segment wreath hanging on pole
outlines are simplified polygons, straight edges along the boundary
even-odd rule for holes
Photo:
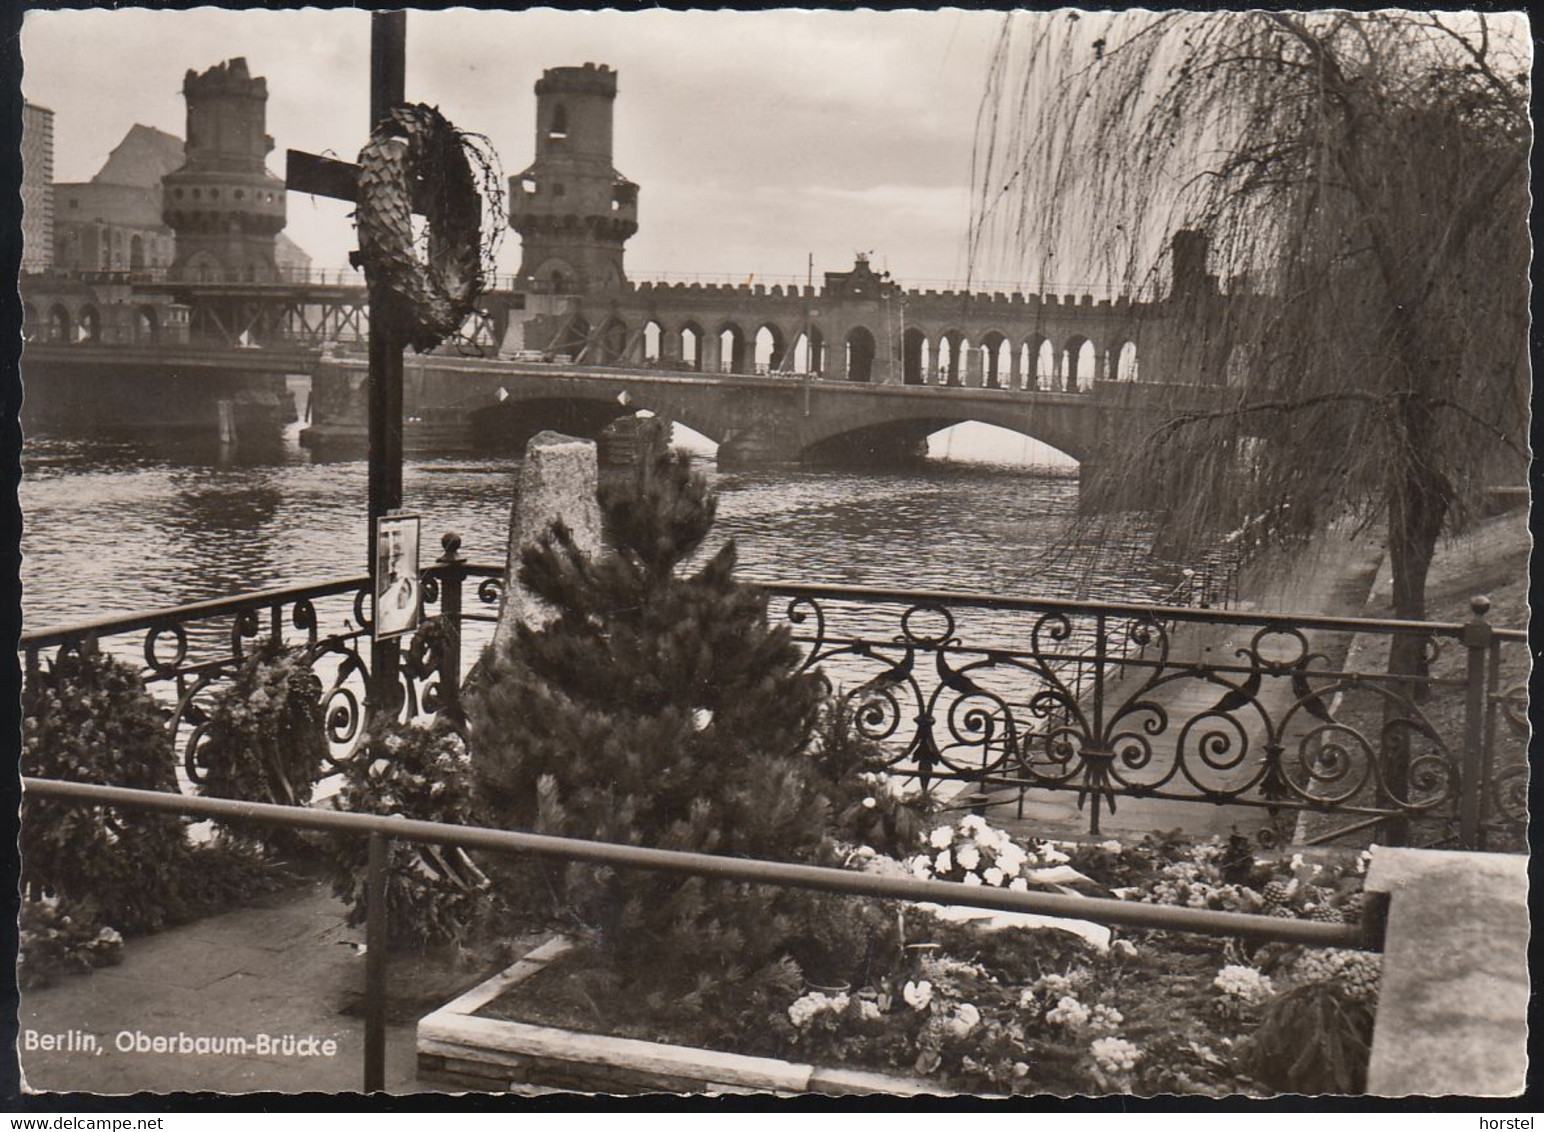
[[[494,252],[502,232],[502,192],[497,162],[485,138],[456,129],[435,107],[418,104],[397,108],[380,121],[360,154],[356,219],[360,246],[355,263],[365,270],[371,303],[383,311],[402,341],[422,354],[457,333],[472,310],[492,270]],[[414,236],[414,205],[427,221],[421,235]]]

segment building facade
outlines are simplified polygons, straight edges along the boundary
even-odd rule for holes
[[[54,255],[53,110],[30,103],[24,103],[21,142],[22,182],[21,187],[23,239],[21,271],[27,274],[46,272],[52,268]]]

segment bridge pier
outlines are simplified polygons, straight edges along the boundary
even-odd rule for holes
[[[798,438],[783,430],[772,427],[750,427],[732,429],[719,446],[717,456],[718,467],[728,469],[767,466],[797,465],[801,462],[802,453]]]

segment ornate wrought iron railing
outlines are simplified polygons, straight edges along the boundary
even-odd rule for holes
[[[1383,837],[1465,846],[1516,842],[1527,824],[1526,685],[1503,686],[1503,651],[1527,648],[1523,631],[1491,628],[1480,600],[1468,624],[1264,615],[1208,608],[1007,598],[975,594],[791,585],[769,587],[769,618],[786,626],[853,713],[861,732],[884,747],[891,771],[931,789],[955,781],[1000,802],[1044,792],[1075,796],[1092,833],[1123,799],[1253,807],[1280,833],[1287,823],[1326,814],[1324,830],[1298,825],[1296,837],[1321,840],[1377,824]],[[210,701],[264,636],[306,649],[319,679],[333,769],[352,753],[364,726],[368,682],[370,597],[366,578],[349,577],[25,634],[20,642],[29,677],[63,651],[96,648],[140,659],[148,685],[174,707],[170,731],[190,787],[203,777],[199,750]],[[467,563],[454,535],[446,535],[443,554],[424,571],[424,625],[404,648],[396,714],[459,713],[465,663],[489,637],[501,596],[503,565]],[[1344,668],[1344,641],[1355,634],[1386,640],[1414,634],[1424,642],[1430,671],[1403,677]]]

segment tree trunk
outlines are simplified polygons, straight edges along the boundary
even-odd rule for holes
[[[1407,457],[1404,471],[1394,470],[1389,498],[1387,535],[1394,615],[1399,619],[1420,621],[1426,618],[1426,580],[1450,502],[1444,479],[1420,458]],[[1427,638],[1419,633],[1397,634],[1391,639],[1388,669],[1391,690],[1396,698],[1385,702],[1382,731],[1385,804],[1410,800],[1411,729],[1408,725],[1415,704],[1426,697],[1428,665]],[[1406,421],[1418,427],[1406,429],[1405,438],[1419,454],[1428,440],[1429,411],[1407,414]],[[1409,841],[1409,821],[1401,817],[1385,823],[1389,843],[1399,845]]]

